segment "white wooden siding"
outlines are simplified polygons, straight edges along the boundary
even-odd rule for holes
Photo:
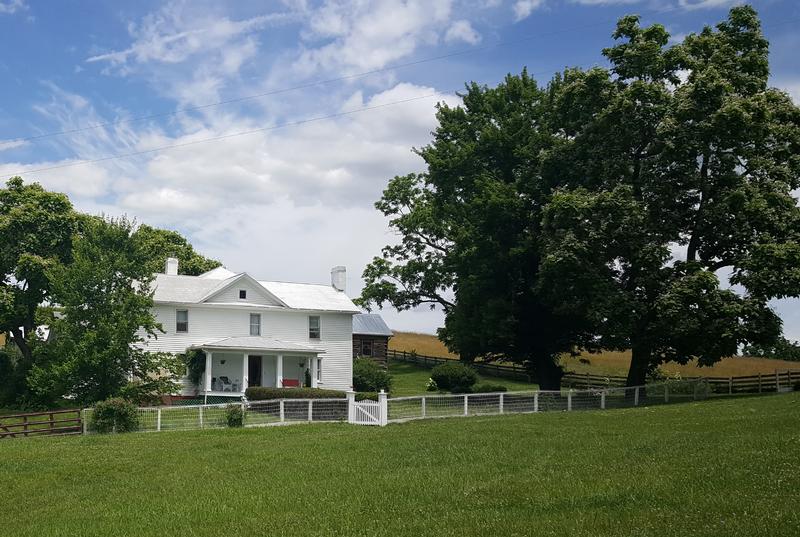
[[[325,349],[322,358],[322,381],[319,387],[340,390],[350,389],[352,382],[352,313],[310,313],[321,317],[321,339],[308,339],[308,312],[289,310],[282,311],[254,310],[246,307],[236,308],[215,306],[211,304],[202,305],[180,306],[155,305],[154,312],[157,322],[161,323],[166,332],[147,344],[148,350],[160,352],[184,353],[188,347],[223,338],[249,335],[249,314],[254,311],[262,315],[262,336]],[[189,309],[189,330],[185,333],[175,333],[175,313],[177,309]],[[274,362],[265,355],[263,369],[264,380],[274,379]],[[284,365],[284,378],[296,378],[292,369],[286,369],[290,362],[287,356]],[[232,287],[238,298],[238,286]],[[232,378],[241,378],[241,371]],[[217,371],[212,369],[214,377],[218,377]]]
[[[208,298],[205,302],[214,303],[226,303],[230,304],[241,303],[248,303],[266,305],[281,305],[269,295],[263,287],[254,285],[249,281],[244,279],[236,282],[226,289],[213,296]],[[246,299],[239,299],[239,290],[246,290],[247,294]]]

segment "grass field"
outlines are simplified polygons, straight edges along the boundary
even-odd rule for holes
[[[371,535],[412,536],[530,535],[699,536],[795,536],[800,530],[800,474],[797,469],[800,446],[800,393],[625,410],[434,420],[375,428],[340,425],[304,425],[270,428],[15,440],[0,442],[0,517],[3,535],[46,537],[69,536]]]
[[[426,384],[430,376],[430,369],[408,363],[390,361],[389,366],[389,370],[392,375],[392,385],[391,396],[396,397],[415,395],[426,393]],[[537,384],[532,384],[500,378],[483,376],[479,375],[479,382],[487,382],[496,385],[503,385],[510,391],[532,390],[537,388]]]
[[[776,369],[782,370],[791,369],[800,369],[800,363],[796,362],[748,357],[730,357],[722,360],[712,367],[699,367],[694,364],[681,365],[673,363],[662,366],[663,371],[671,375],[679,374],[683,376],[717,376],[724,377],[774,373]],[[581,373],[626,376],[630,362],[630,352],[619,352],[605,351],[598,354],[583,353],[580,357],[565,357],[561,360],[567,370]],[[397,332],[390,340],[389,348],[396,350],[414,351],[423,355],[449,357],[456,358],[435,336],[427,334]],[[581,358],[588,360],[589,364],[580,362]]]

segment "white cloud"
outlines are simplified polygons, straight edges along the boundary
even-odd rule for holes
[[[310,12],[308,26],[304,32],[304,48],[293,66],[296,72],[305,75],[320,71],[333,71],[347,73],[384,67],[391,62],[411,54],[422,44],[436,44],[441,34],[449,25],[452,8],[452,0],[409,0],[402,3],[391,0],[375,0],[371,2],[352,0],[326,0],[321,7]]]
[[[742,0],[679,0],[679,6],[687,10],[718,8],[727,7],[735,4],[742,3]]]
[[[537,9],[541,8],[544,4],[544,0],[517,0],[513,6],[514,18],[516,22],[518,22],[528,17]]]
[[[28,9],[25,0],[2,0],[0,3],[0,15],[5,14],[12,14],[19,11]]]
[[[27,145],[27,142],[23,140],[0,140],[0,152],[20,147]]]
[[[481,41],[481,36],[472,26],[468,20],[461,19],[452,23],[445,35],[445,41],[447,42],[462,41],[474,45]]]

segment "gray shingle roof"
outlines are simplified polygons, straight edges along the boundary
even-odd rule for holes
[[[192,347],[194,348],[230,349],[232,350],[253,350],[277,352],[285,351],[288,352],[304,352],[318,354],[324,352],[324,350],[308,346],[260,336],[244,336],[240,337],[230,337],[217,340],[212,340]]]
[[[392,336],[394,334],[379,314],[362,314],[353,315],[353,334],[364,335]]]

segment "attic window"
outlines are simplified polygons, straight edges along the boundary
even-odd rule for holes
[[[239,292],[239,299],[246,299],[247,297],[247,291],[244,289],[240,289]]]

